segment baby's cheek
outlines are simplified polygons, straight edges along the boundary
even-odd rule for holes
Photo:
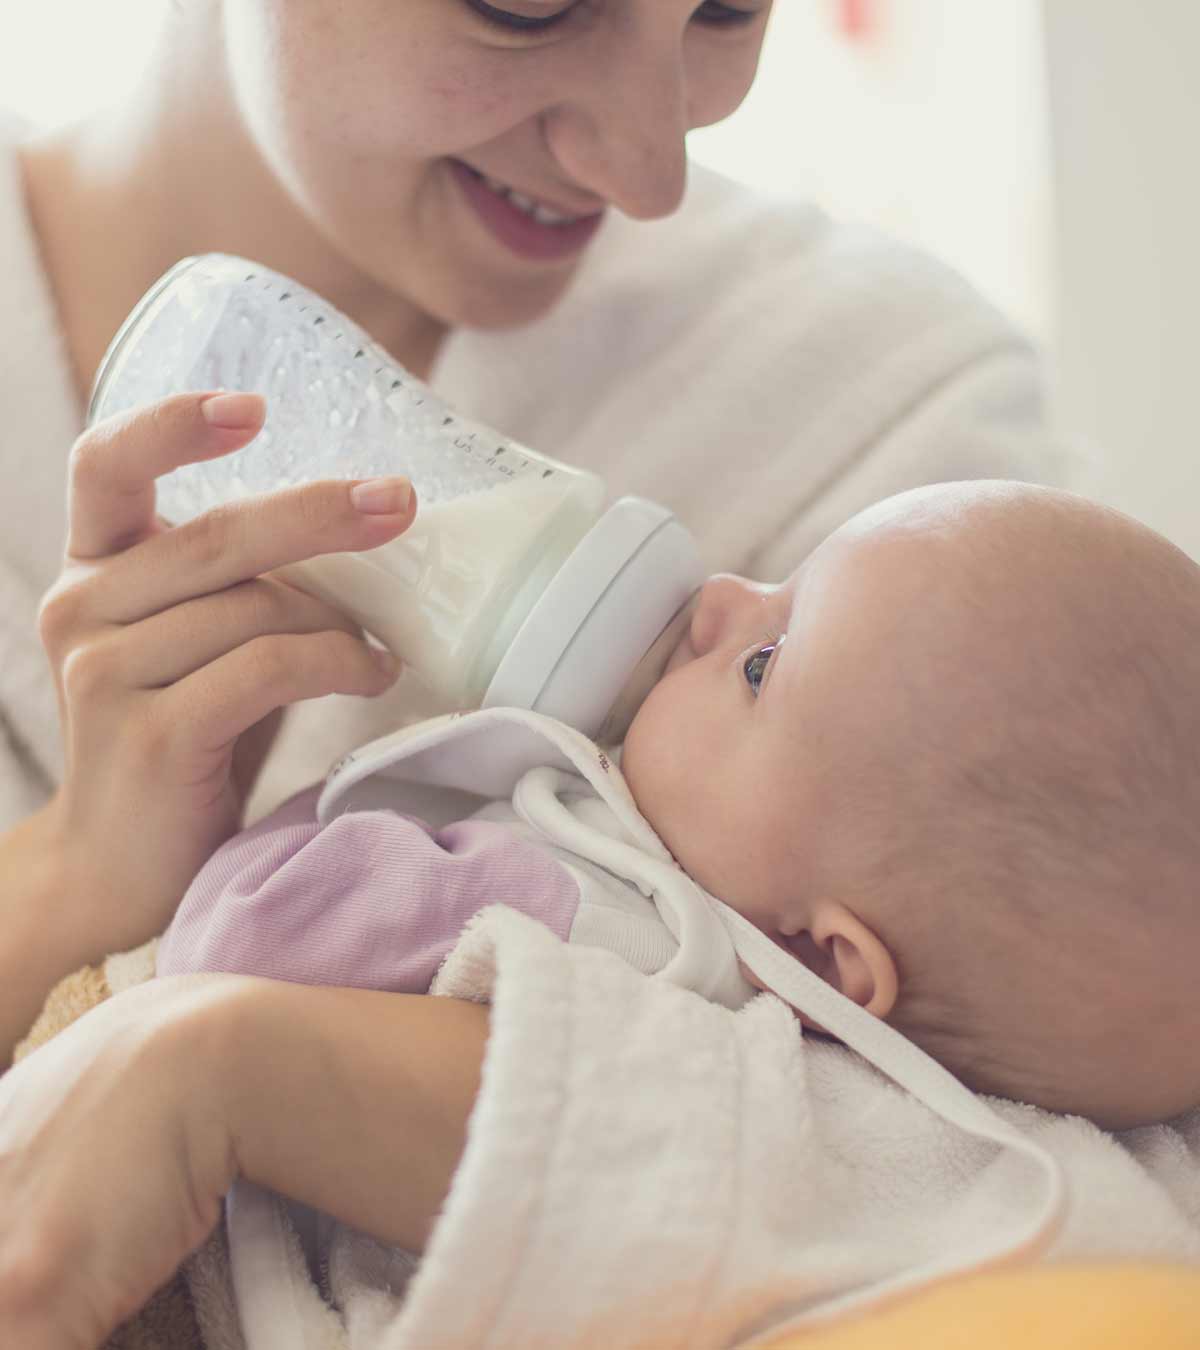
[[[621,769],[639,810],[667,846],[674,851],[673,839],[678,832],[678,820],[675,758],[670,742],[670,730],[658,716],[648,699],[633,721],[626,736],[621,753]]]

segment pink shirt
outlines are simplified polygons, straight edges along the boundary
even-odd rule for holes
[[[339,816],[322,829],[315,818],[320,784],[302,790],[253,827],[227,840],[195,877],[158,949],[157,974],[216,972],[251,974],[294,982],[424,993],[470,917],[486,905],[501,902],[540,921],[565,942],[579,905],[579,889],[571,874],[550,854],[497,823],[466,820],[435,830],[415,819],[385,810],[356,811]]]

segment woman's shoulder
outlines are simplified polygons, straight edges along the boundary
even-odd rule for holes
[[[13,274],[36,261],[32,229],[27,208],[19,155],[20,147],[34,135],[36,129],[23,116],[10,108],[0,105],[0,295],[7,296]]]
[[[727,303],[737,314],[750,315],[756,308],[791,309],[801,330],[811,314],[842,324],[866,317],[878,339],[891,329],[909,340],[920,328],[952,322],[1014,337],[1010,322],[952,267],[914,246],[866,224],[835,219],[811,198],[749,187],[702,165],[692,164],[686,201],[674,216],[658,222],[636,222],[617,216],[610,222],[594,265],[581,276],[581,300],[623,296],[632,308],[657,295],[669,296],[672,307],[704,309]]]
[[[33,125],[24,114],[9,106],[0,104],[0,150],[7,154],[33,131]]]
[[[44,269],[27,202],[17,149],[35,129],[11,109],[0,107],[0,410],[5,432],[0,436],[0,476],[6,487],[0,498],[0,558],[38,594],[48,586],[59,568],[65,523],[65,475],[69,448],[79,433],[78,411],[51,285]]]
[[[522,330],[455,335],[438,374],[445,395],[536,446],[574,445],[580,428],[601,419],[615,436],[614,405],[643,428],[666,408],[676,417],[682,395],[693,402],[706,425],[713,422],[713,406],[743,406],[749,397],[794,426],[814,420],[839,397],[886,403],[890,411],[917,398],[955,369],[998,352],[1028,352],[1028,345],[1006,318],[948,265],[871,227],[837,221],[810,199],[760,192],[693,163],[686,198],[677,213],[660,221],[635,221],[612,211],[568,293],[550,313]]]
[[[0,309],[6,322],[0,328],[0,351],[6,364],[16,360],[22,349],[34,348],[39,361],[48,347],[56,349],[55,363],[62,363],[61,336],[50,281],[43,263],[42,254],[32,218],[20,154],[21,146],[36,136],[37,128],[14,110],[0,106]]]
[[[836,220],[810,198],[762,192],[694,163],[681,209],[661,221],[637,221],[612,211],[570,289],[552,312],[525,330],[462,340],[445,372],[450,389],[520,422],[525,413],[511,402],[514,372],[543,362],[557,384],[572,373],[594,390],[629,381],[640,385],[667,360],[672,366],[690,350],[689,368],[711,365],[722,351],[754,349],[762,361],[819,360],[836,383],[851,378],[858,384],[925,349],[933,365],[954,364],[996,350],[1028,346],[1009,320],[954,269],[929,254],[867,225]]]

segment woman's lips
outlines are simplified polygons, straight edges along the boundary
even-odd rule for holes
[[[604,217],[603,211],[563,224],[543,224],[490,188],[479,175],[458,160],[449,160],[451,171],[475,214],[494,237],[516,255],[529,260],[548,261],[562,260],[580,252],[595,234]]]

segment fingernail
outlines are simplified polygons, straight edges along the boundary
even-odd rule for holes
[[[265,404],[262,395],[246,393],[214,394],[200,403],[200,411],[207,422],[212,426],[224,429],[240,429],[256,424],[261,419]]]
[[[353,487],[350,493],[351,502],[357,511],[367,514],[394,514],[406,510],[412,498],[412,487],[407,479],[398,476],[368,480]]]

